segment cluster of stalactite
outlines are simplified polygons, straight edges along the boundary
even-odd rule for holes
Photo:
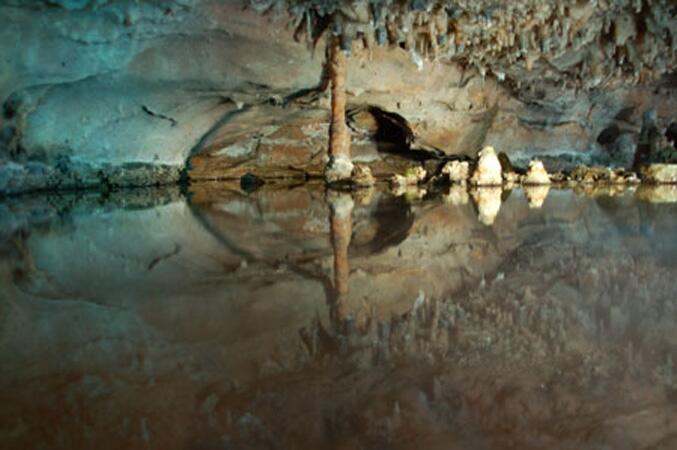
[[[251,7],[260,12],[291,16],[296,39],[305,39],[314,46],[326,33],[339,37],[343,51],[350,53],[356,42],[368,49],[378,46],[400,46],[421,59],[455,61],[476,69],[481,76],[493,75],[500,80],[508,78],[516,82],[528,82],[535,79],[568,83],[580,87],[593,88],[615,80],[627,83],[648,83],[677,67],[677,4],[672,0],[560,0],[556,1],[526,0],[497,1],[481,0],[441,1],[436,0],[248,0]]]

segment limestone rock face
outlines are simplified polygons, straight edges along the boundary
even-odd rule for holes
[[[502,183],[502,171],[500,162],[493,147],[487,146],[482,149],[478,154],[478,162],[471,178],[471,184],[479,186],[500,186]]]
[[[304,7],[338,8],[342,2],[293,2],[301,7],[289,11],[289,2],[255,2],[260,8],[244,9],[245,0],[141,1],[78,0],[8,0],[0,4],[0,172],[10,174],[0,185],[0,193],[103,185],[113,178],[115,185],[151,184],[175,181],[182,172],[192,179],[238,178],[249,171],[263,178],[322,176],[325,164],[328,93],[314,90],[322,82],[324,38],[320,39],[314,53],[281,21],[269,20],[276,12],[314,18]],[[537,157],[550,165],[561,160],[569,169],[578,164],[606,164],[621,159],[627,166],[645,111],[655,110],[655,128],[661,136],[674,119],[675,78],[660,74],[674,72],[675,52],[664,47],[675,40],[674,13],[667,13],[663,2],[646,3],[634,22],[629,1],[612,2],[610,7],[572,2],[560,11],[550,1],[537,5],[511,1],[496,8],[483,2],[460,2],[453,18],[415,12],[421,19],[434,16],[432,34],[418,23],[416,33],[425,45],[416,47],[403,36],[388,32],[383,46],[354,44],[348,61],[347,94],[350,107],[377,108],[386,113],[364,128],[369,135],[354,139],[354,154],[369,164],[368,158],[385,158],[384,147],[403,144],[438,149],[447,154],[474,156],[476,149],[493,144],[519,165]],[[347,24],[342,34],[379,37],[384,22],[375,22],[373,31]],[[620,125],[622,134],[605,147],[596,142],[601,132],[612,125]],[[392,124],[406,122],[411,133],[393,143]],[[377,178],[401,171],[376,169],[370,164]],[[261,15],[260,6],[275,4],[271,15]],[[484,11],[493,11],[494,19],[478,22]],[[128,170],[140,166],[161,166],[161,170]],[[407,24],[398,21],[387,26],[394,31]],[[462,60],[478,75],[467,76]],[[409,7],[412,2],[398,2],[394,9]],[[611,37],[599,48],[601,33]],[[428,54],[416,54],[419,48],[429,49]],[[381,20],[395,20],[386,13]]]
[[[533,185],[546,185],[551,183],[549,175],[544,166],[542,162],[538,160],[534,160],[529,163],[529,168],[527,173],[524,179],[524,184]]]

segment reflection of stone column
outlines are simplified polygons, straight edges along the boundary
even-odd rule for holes
[[[348,253],[352,232],[352,212],[354,205],[351,195],[345,192],[329,191],[328,198],[330,209],[330,223],[331,239],[334,255],[334,291],[335,295],[331,307],[334,318],[341,320],[345,318],[347,314],[346,310],[346,304],[349,287],[349,262]]]
[[[472,197],[475,202],[478,212],[478,218],[480,222],[486,225],[492,225],[500,209],[502,198],[501,200],[502,188],[500,187],[479,187],[471,191]]]
[[[541,208],[544,202],[548,195],[551,186],[545,185],[541,185],[539,186],[524,186],[524,190],[528,201],[529,207],[532,209],[536,209]]]

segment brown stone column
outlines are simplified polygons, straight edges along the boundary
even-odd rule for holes
[[[349,179],[352,171],[352,165],[350,159],[350,149],[351,145],[349,128],[346,123],[346,92],[345,88],[347,57],[340,47],[340,41],[338,37],[333,37],[329,45],[329,73],[331,85],[331,118],[329,134],[329,163],[325,174],[328,181],[332,182]]]

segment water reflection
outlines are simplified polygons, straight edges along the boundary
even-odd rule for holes
[[[348,252],[352,233],[352,212],[354,205],[351,194],[338,191],[328,191],[328,200],[330,208],[330,226],[331,240],[333,252],[334,283],[333,287],[334,289],[335,298],[330,299],[330,304],[333,310],[332,316],[338,320],[342,320],[346,318],[347,313],[345,309],[349,292],[349,277],[350,273]]]
[[[326,192],[322,186],[270,187],[247,195],[237,187],[200,185],[193,188],[188,201],[173,189],[10,199],[0,203],[0,358],[0,448],[15,448],[394,448],[675,448],[677,385],[673,368],[677,347],[677,257],[677,204],[671,203],[672,186],[604,191],[467,189],[456,185],[444,190]]]
[[[524,189],[528,202],[530,208],[537,209],[542,207],[547,197],[550,190],[550,185],[537,185],[535,186],[525,186]]]

